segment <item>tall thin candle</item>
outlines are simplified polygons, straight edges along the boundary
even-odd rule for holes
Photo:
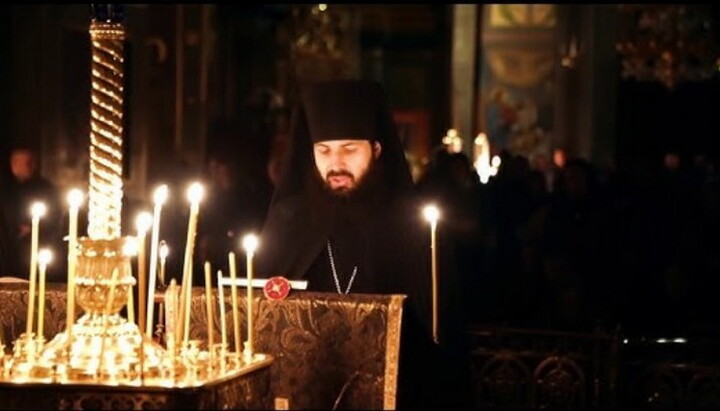
[[[39,303],[38,312],[38,329],[37,334],[38,338],[42,338],[44,335],[44,322],[45,300],[46,276],[46,269],[52,258],[52,254],[50,250],[46,249],[43,249],[38,252],[39,276],[39,288],[38,305]]]
[[[148,212],[141,212],[136,219],[136,227],[138,232],[137,236],[138,240],[138,259],[137,257],[138,270],[138,326],[141,327],[145,326],[145,321],[146,309],[148,302],[147,274],[145,261],[146,241],[146,235],[152,224],[152,215]],[[148,333],[148,337],[152,336]]]
[[[214,335],[213,322],[212,295],[211,267],[210,263],[206,261],[204,265],[205,279],[205,288],[206,306],[207,322],[208,344],[208,350],[211,356],[213,351],[214,340],[213,333]]]
[[[225,317],[225,303],[223,291],[222,281],[222,272],[218,270],[217,274],[218,284],[218,293],[220,314],[221,332],[221,336],[222,346],[221,348],[223,356],[222,360],[224,363],[224,354],[227,348],[227,331]]]
[[[192,275],[189,275],[188,278],[187,286],[183,300],[184,304],[184,310],[183,312],[184,320],[182,324],[183,326],[183,337],[182,341],[183,347],[187,345],[189,341],[190,316],[191,300],[191,294],[193,283]]]
[[[26,323],[26,333],[29,337],[34,328],[34,323],[35,293],[37,269],[37,254],[39,231],[39,220],[46,212],[46,207],[44,203],[36,202],[31,207],[31,214],[32,218],[31,223],[31,257],[29,271],[29,288],[28,307]]]
[[[191,204],[189,216],[188,228],[183,268],[183,274],[180,304],[180,312],[184,321],[179,321],[178,336],[182,336],[183,344],[187,343],[189,335],[189,330],[187,329],[189,325],[190,309],[189,305],[191,297],[193,263],[193,255],[197,225],[199,210],[199,204],[203,196],[203,186],[196,182],[191,184],[188,190],[188,198]]]
[[[231,293],[233,321],[233,325],[235,348],[236,353],[241,353],[240,327],[239,322],[238,301],[236,280],[237,276],[236,271],[236,260],[234,252],[229,252],[228,256],[231,281]]]
[[[148,288],[149,298],[147,304],[147,320],[145,326],[146,336],[151,337],[154,313],[154,297],[156,287],[159,239],[161,209],[168,196],[168,189],[167,185],[162,185],[154,191],[154,207],[151,238],[151,248],[149,270],[149,281]]]
[[[431,230],[431,263],[432,297],[432,331],[433,339],[436,344],[439,344],[438,327],[438,290],[437,267],[436,227],[439,216],[439,209],[435,206],[431,205],[424,208],[424,217],[430,222]]]
[[[127,296],[127,305],[128,321],[131,323],[135,323],[135,307],[134,300],[133,289],[132,285],[128,287]],[[123,247],[123,253],[127,256],[133,256],[137,255],[138,251],[138,243],[136,238],[128,238]],[[134,279],[132,275],[130,276]]]
[[[248,325],[247,334],[248,332],[247,343],[245,349],[245,355],[252,356],[254,351],[253,336],[253,289],[252,285],[253,277],[253,266],[252,262],[255,251],[258,245],[258,240],[256,236],[252,234],[248,234],[243,239],[243,246],[247,254],[247,278],[248,282],[247,289],[247,327]]]
[[[169,248],[164,240],[160,242],[159,251],[158,249],[160,259],[160,263],[159,276],[160,282],[163,286],[166,284],[165,279],[165,274],[166,260],[169,253]]]

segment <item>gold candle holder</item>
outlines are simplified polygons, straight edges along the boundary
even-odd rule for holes
[[[79,241],[78,263],[76,277],[76,299],[84,313],[73,326],[73,336],[71,344],[66,332],[57,334],[47,345],[40,355],[35,366],[37,375],[50,375],[53,365],[65,358],[67,372],[64,379],[68,381],[106,383],[129,383],[138,378],[137,368],[142,365],[144,375],[152,377],[160,374],[159,368],[164,350],[150,338],[146,338],[137,325],[120,316],[120,312],[127,302],[127,294],[136,281],[132,276],[130,258],[124,250],[125,244],[131,238],[119,238],[110,240],[82,237]],[[144,354],[138,357],[138,346]]]

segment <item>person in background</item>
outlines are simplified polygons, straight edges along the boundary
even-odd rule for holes
[[[5,272],[0,275],[23,278],[28,278],[31,252],[31,205],[38,200],[46,205],[47,211],[40,221],[39,242],[40,247],[48,247],[57,254],[62,248],[62,240],[60,231],[63,212],[58,192],[54,184],[39,173],[37,152],[31,146],[19,145],[12,148],[9,155],[10,177],[5,183],[2,192],[4,198],[2,204],[2,227],[5,246]],[[50,273],[55,272],[59,277],[62,273],[60,269],[47,272],[49,282],[54,276]]]

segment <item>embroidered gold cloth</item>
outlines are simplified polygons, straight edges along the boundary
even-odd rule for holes
[[[293,291],[285,301],[265,300],[260,290],[255,290],[253,312],[256,331],[254,342],[255,351],[272,355],[275,360],[270,368],[272,397],[275,401],[269,408],[310,409],[352,408],[357,409],[394,409],[396,404],[397,375],[403,295],[341,294]],[[0,284],[0,318],[3,343],[7,353],[12,349],[12,341],[25,330],[26,310],[28,298],[27,284]],[[49,337],[65,328],[65,285],[49,283],[46,292],[45,333]],[[191,310],[190,339],[207,340],[205,290],[197,286],[193,291]],[[246,311],[245,287],[238,287],[238,311],[240,315],[241,339],[247,339],[245,315]],[[230,347],[234,347],[230,287],[226,287],[226,323]],[[220,325],[217,308],[215,310],[214,341],[220,341]]]

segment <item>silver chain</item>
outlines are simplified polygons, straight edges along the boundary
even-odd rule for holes
[[[329,239],[327,242],[327,247],[329,258],[330,263],[335,284],[337,292],[342,294],[339,279],[337,273],[331,246]],[[357,266],[353,267],[353,271],[348,283],[347,288],[343,294],[348,294],[351,288],[357,273]]]

